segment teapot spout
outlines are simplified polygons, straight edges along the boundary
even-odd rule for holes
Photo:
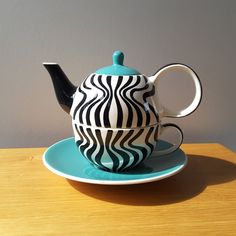
[[[69,80],[61,68],[57,63],[50,63],[44,62],[43,64],[49,73],[51,77],[56,95],[58,101],[63,110],[67,112],[69,114],[73,101],[73,96],[76,90],[76,86],[73,85]]]

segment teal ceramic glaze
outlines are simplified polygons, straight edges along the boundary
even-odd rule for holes
[[[113,65],[101,68],[96,71],[96,74],[109,75],[116,75],[120,76],[129,75],[140,75],[140,71],[139,73],[137,70],[123,65],[124,57],[124,56],[123,52],[119,51],[115,51],[113,54]]]
[[[74,138],[68,138],[57,143],[48,148],[44,154],[43,159],[44,164],[49,170],[58,175],[72,180],[83,182],[96,184],[117,185],[137,184],[142,183],[150,182],[158,180],[169,177],[177,173],[183,169],[187,163],[187,158],[183,151],[179,149],[171,154],[158,157],[152,156],[149,158],[142,164],[126,172],[117,173],[107,172],[96,168],[85,159],[82,155],[78,155],[78,151],[74,142]],[[168,148],[170,144],[164,141],[159,141],[158,144],[157,149],[160,150]]]

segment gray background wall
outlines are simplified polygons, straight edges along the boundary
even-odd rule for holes
[[[236,63],[235,57],[236,53],[236,1],[198,0],[147,0],[143,1],[127,0],[102,0],[98,1],[80,0],[75,1],[51,0],[18,0],[4,1],[0,0],[0,110],[1,114],[0,125],[0,147],[18,147],[47,146],[59,140],[72,135],[72,131],[69,116],[63,112],[57,103],[49,77],[41,64],[44,61],[55,61],[60,63],[70,79],[77,85],[89,74],[102,66],[110,64],[112,51],[119,49],[126,53],[125,64],[134,67],[146,75],[152,75],[159,67],[172,62],[180,62],[185,63],[193,67],[201,79],[204,90],[204,95],[202,103],[198,110],[192,115],[185,118],[170,120],[181,126],[185,134],[185,142],[220,142],[236,151],[236,134],[235,117],[236,113],[235,98],[236,81],[235,77]],[[171,74],[160,82],[158,90],[163,103],[177,108],[189,103],[193,89],[189,78],[182,74]]]

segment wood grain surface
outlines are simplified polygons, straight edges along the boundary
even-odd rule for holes
[[[173,177],[156,182],[146,184],[127,186],[109,186],[86,184],[67,180],[48,171],[43,165],[41,157],[46,148],[0,149],[0,236],[19,236],[66,235],[177,235],[236,235],[236,154],[219,144],[184,144],[181,148],[186,152],[189,158],[189,163],[184,170]]]

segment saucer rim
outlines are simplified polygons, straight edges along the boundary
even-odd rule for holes
[[[186,166],[188,162],[188,158],[184,151],[180,149],[180,148],[175,151],[180,150],[183,152],[185,159],[183,163],[176,169],[165,174],[158,176],[144,178],[140,179],[124,180],[100,180],[78,177],[71,175],[65,173],[54,168],[50,165],[47,162],[46,157],[47,159],[46,154],[51,147],[52,149],[55,145],[56,146],[62,142],[73,139],[73,137],[69,137],[61,140],[48,147],[44,152],[42,157],[43,163],[48,170],[55,174],[65,178],[71,180],[79,182],[94,184],[103,185],[130,185],[148,183],[161,180],[172,176],[178,173],[183,170]],[[109,172],[106,173],[109,174]]]

